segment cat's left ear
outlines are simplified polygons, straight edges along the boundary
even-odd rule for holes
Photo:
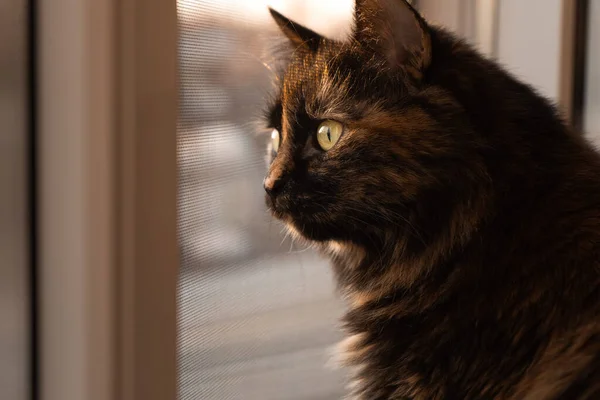
[[[354,38],[361,44],[384,58],[392,69],[398,67],[403,68],[415,78],[420,79],[431,61],[431,40],[427,24],[417,11],[405,0],[355,0],[355,21]]]
[[[296,47],[303,47],[314,52],[316,52],[322,40],[322,36],[311,30],[291,20],[269,7],[270,13],[281,30]]]

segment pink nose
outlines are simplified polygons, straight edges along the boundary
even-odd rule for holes
[[[269,175],[264,181],[264,188],[267,194],[273,199],[278,195],[284,185],[285,181],[279,177],[275,178],[274,179],[272,175]]]
[[[273,176],[269,175],[270,176],[266,177],[263,184],[266,191],[272,190],[276,180],[271,177]]]

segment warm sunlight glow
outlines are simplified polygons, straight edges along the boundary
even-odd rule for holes
[[[267,23],[270,30],[275,27],[271,22],[267,7],[272,7],[287,16],[326,36],[334,38],[341,38],[347,35],[351,27],[353,4],[353,0],[303,0],[209,0],[201,2],[189,0],[178,0],[178,9],[180,18],[196,19],[200,17],[204,19],[220,19],[227,20],[233,23],[239,23],[239,17],[243,16],[244,23]],[[199,7],[203,10],[198,12]],[[207,4],[212,5],[207,8]]]

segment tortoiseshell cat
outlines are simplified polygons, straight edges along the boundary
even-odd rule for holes
[[[271,166],[264,183],[269,208],[292,232],[314,244],[331,258],[341,292],[347,298],[345,361],[356,368],[352,398],[367,400],[416,399],[600,399],[600,157],[581,136],[570,132],[550,103],[448,32],[430,25],[404,0],[356,0],[353,37],[343,42],[327,39],[271,10],[272,15],[292,44],[289,59],[278,81],[280,91],[267,116],[273,133]]]

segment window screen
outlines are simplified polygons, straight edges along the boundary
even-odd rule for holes
[[[342,313],[342,305],[336,297],[329,265],[310,250],[298,246],[283,237],[281,225],[271,219],[265,208],[262,182],[266,169],[265,148],[268,135],[260,135],[253,122],[260,114],[264,98],[271,86],[268,68],[263,65],[265,49],[277,33],[264,1],[240,0],[178,0],[179,25],[180,105],[178,133],[179,186],[179,235],[181,259],[178,293],[178,336],[179,398],[199,400],[280,400],[337,399],[342,398],[345,374],[328,366],[332,347],[340,338],[337,322]],[[304,21],[312,18],[308,10],[329,11],[310,3],[291,0],[276,3],[280,11]],[[347,1],[341,15],[349,15],[351,1]],[[326,28],[335,29],[334,18],[328,20]]]
[[[597,148],[600,149],[600,24],[600,2],[596,1],[590,1],[588,5],[587,38],[585,75],[584,104],[584,129]]]

